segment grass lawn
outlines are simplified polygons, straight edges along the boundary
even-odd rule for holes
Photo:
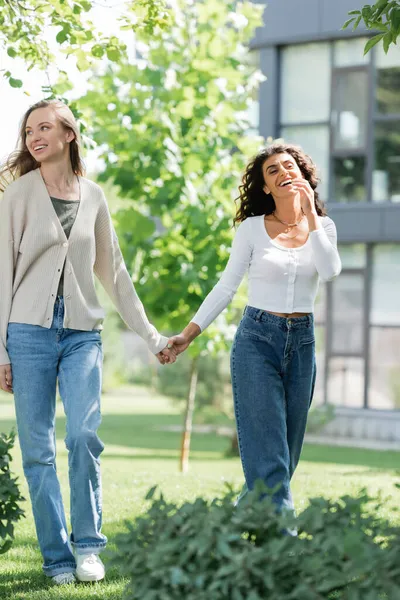
[[[147,389],[132,386],[103,397],[103,420],[100,435],[106,446],[102,459],[104,498],[103,532],[108,536],[111,550],[116,533],[124,529],[124,520],[133,517],[145,509],[144,495],[152,485],[157,484],[169,499],[190,500],[199,495],[211,498],[220,492],[225,480],[239,487],[242,483],[242,474],[239,459],[224,456],[230,440],[211,434],[194,434],[192,441],[191,467],[189,474],[184,476],[178,472],[179,434],[163,430],[164,426],[181,424],[181,415],[176,405],[167,399],[150,393]],[[345,494],[356,494],[361,487],[366,487],[371,494],[382,493],[391,498],[383,504],[382,515],[395,523],[400,523],[400,516],[394,509],[400,505],[400,490],[394,487],[394,482],[400,480],[400,453],[306,445],[293,484],[294,497],[299,513],[307,506],[308,498],[319,495],[335,498]],[[55,600],[100,598],[104,600],[121,599],[125,583],[115,568],[107,572],[107,581],[96,585],[79,585],[61,589],[52,586],[41,570],[41,559],[37,546],[29,502],[24,507],[28,516],[16,527],[16,538],[13,548],[4,556],[0,556],[0,600]],[[57,431],[58,468],[66,506],[68,511],[67,455],[64,445],[65,420],[61,404],[58,408]],[[0,431],[8,432],[15,423],[12,395],[0,394]],[[14,449],[13,471],[19,476],[24,495],[28,497],[27,487],[23,478],[19,448]]]

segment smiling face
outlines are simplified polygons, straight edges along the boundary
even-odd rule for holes
[[[57,116],[57,112],[52,107],[48,106],[33,111],[29,116],[26,123],[25,134],[25,142],[29,152],[37,162],[41,163],[56,159],[60,159],[69,155],[69,145],[75,136],[72,130],[65,128]]]
[[[271,194],[273,198],[278,200],[290,196],[292,197],[298,193],[294,188],[291,182],[296,179],[304,179],[303,175],[296,161],[292,155],[288,153],[280,153],[273,155],[266,159],[262,166],[263,177],[265,185],[263,189],[266,194]]]

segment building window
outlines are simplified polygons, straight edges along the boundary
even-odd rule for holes
[[[400,245],[383,244],[374,246],[373,253],[372,278],[371,307],[371,314],[370,319],[371,325],[396,326],[400,327]]]
[[[281,122],[285,125],[302,123],[314,123],[329,120],[330,104],[330,79],[331,75],[330,62],[330,43],[311,43],[287,47],[283,49],[282,58],[281,118]]]
[[[365,244],[339,245],[343,269],[339,278],[328,284],[327,321],[326,378],[327,376],[325,401],[336,405],[357,408],[364,407],[365,389],[365,329],[367,254]]]
[[[321,181],[320,190],[323,199],[343,203],[372,201],[377,202],[400,202],[400,86],[400,48],[392,44],[387,55],[380,43],[364,57],[363,50],[367,37],[326,42],[301,44],[282,48],[281,56],[280,125],[279,136],[289,142],[298,143],[314,160],[319,168]],[[372,81],[374,86],[374,99],[370,92]]]
[[[395,114],[400,115],[400,47],[392,45],[386,55],[381,44],[376,49],[376,86],[375,90],[376,106],[377,112],[384,115]]]
[[[354,38],[356,39],[344,40],[338,40],[333,43],[334,51],[334,67],[351,67],[368,64],[370,60],[370,54],[364,55],[364,48],[368,38]]]

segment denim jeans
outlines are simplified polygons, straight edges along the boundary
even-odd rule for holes
[[[104,447],[96,432],[101,420],[100,407],[102,356],[102,344],[99,330],[83,331],[63,328],[64,306],[63,297],[57,297],[51,329],[20,323],[9,323],[7,344],[12,370],[18,432],[22,455],[24,472],[27,479],[40,549],[44,560],[43,569],[46,575],[53,576],[59,573],[74,571],[76,564],[71,546],[79,553],[98,553],[106,544],[107,538],[101,533],[102,513],[102,501],[99,457]],[[72,537],[67,536],[67,526],[56,468],[55,423],[56,389],[57,379],[67,421],[65,444],[68,450]]]
[[[316,374],[313,315],[287,319],[247,305],[235,337],[231,354],[231,369],[236,421],[240,454],[246,482],[245,488],[239,499],[246,493],[247,489],[253,489],[256,480],[260,479],[271,489],[280,484],[280,488],[274,493],[273,498],[279,510],[286,509],[293,510],[293,502],[290,487],[290,481],[299,460],[303,442],[309,408],[312,400]]]

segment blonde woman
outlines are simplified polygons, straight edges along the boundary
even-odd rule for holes
[[[84,177],[77,124],[70,109],[60,101],[42,101],[29,108],[22,120],[18,150],[10,156],[0,172],[1,177],[10,176],[14,181],[7,186],[0,207],[0,388],[14,394],[19,438],[22,453],[24,472],[28,482],[39,545],[44,560],[43,571],[57,584],[101,580],[106,572],[98,555],[108,541],[102,532],[102,497],[99,458],[104,446],[96,433],[101,420],[100,407],[102,361],[101,331],[104,312],[96,296],[94,274],[100,280],[126,324],[143,338],[161,363],[175,361],[174,353],[164,349],[168,341],[149,322],[124,263],[105,198],[100,187]],[[68,451],[71,500],[71,536],[67,535],[67,526],[56,470],[55,427],[55,406],[57,381],[67,420],[66,443]]]

